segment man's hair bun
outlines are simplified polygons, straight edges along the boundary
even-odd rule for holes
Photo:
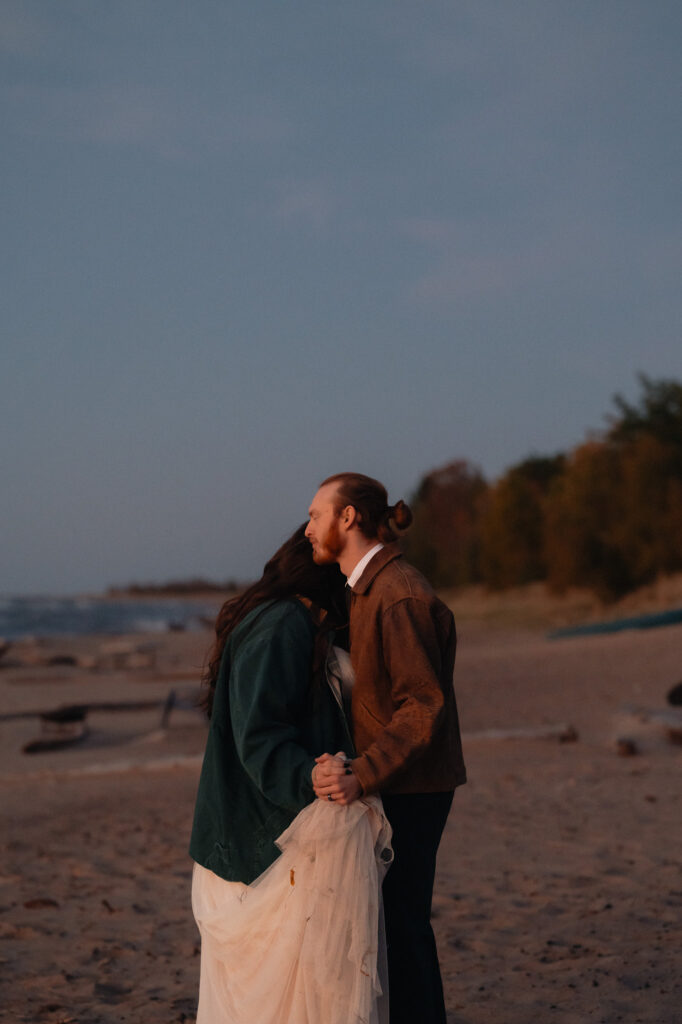
[[[407,529],[412,522],[413,516],[410,508],[401,498],[391,509],[391,518],[398,529],[403,530]]]
[[[356,523],[363,535],[368,539],[376,539],[386,544],[396,542],[397,536],[390,524],[393,523],[397,530],[405,530],[412,522],[412,513],[404,501],[400,500],[393,506],[388,505],[387,489],[378,481],[362,474],[345,472],[329,477],[322,481],[320,487],[335,484],[334,505],[337,516],[347,506],[353,506],[357,512]]]

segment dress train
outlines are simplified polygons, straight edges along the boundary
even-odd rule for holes
[[[345,806],[318,799],[303,809],[276,842],[282,852],[275,862],[250,885],[225,881],[198,864],[193,869],[192,906],[202,939],[200,994],[197,1024],[388,1024],[386,955],[380,885],[392,858],[391,831],[379,797],[368,797]]]

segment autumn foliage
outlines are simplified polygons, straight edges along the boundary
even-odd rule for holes
[[[590,588],[608,601],[663,574],[682,571],[682,384],[672,380],[653,381],[641,374],[639,403],[632,405],[616,395],[607,430],[565,454],[529,458],[507,470],[498,481],[488,483],[477,468],[460,459],[425,475],[412,500],[414,524],[406,539],[406,554],[438,587],[481,582],[493,588],[503,588],[543,579],[557,592],[574,586]]]

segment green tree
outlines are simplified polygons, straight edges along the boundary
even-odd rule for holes
[[[638,374],[641,391],[637,404],[629,404],[620,394],[613,397],[618,414],[610,417],[611,426],[607,440],[616,446],[621,460],[623,489],[621,513],[614,525],[614,535],[626,562],[634,585],[648,582],[660,573],[679,571],[682,567],[682,384],[672,379],[653,380],[644,374]]]
[[[414,519],[405,539],[405,551],[408,559],[424,573],[435,586],[461,585],[473,582],[479,579],[478,556],[479,543],[478,530],[479,505],[488,487],[479,470],[464,460],[457,460],[427,474],[420,483],[411,503]]]
[[[637,405],[629,404],[619,393],[615,395],[613,400],[619,415],[609,417],[611,424],[609,439],[620,445],[628,445],[643,436],[653,437],[676,454],[675,469],[682,477],[682,384],[672,379],[653,380],[641,372],[638,376],[642,394]]]
[[[682,570],[682,481],[676,473],[677,455],[672,445],[666,444],[650,433],[641,433],[620,449],[622,480],[622,506],[613,528],[615,541],[621,551],[634,585],[641,585],[654,579],[658,574]]]
[[[563,471],[564,455],[548,457],[533,456],[509,469],[499,481],[489,489],[482,511],[480,527],[480,561],[482,578],[490,586],[499,589],[545,578],[546,572],[544,541],[545,499],[552,482]]]
[[[551,588],[560,592],[572,586],[591,587],[604,599],[612,599],[628,590],[634,582],[614,528],[621,514],[623,485],[621,460],[616,446],[599,441],[589,441],[572,452],[561,475],[557,477],[547,497],[545,528],[545,554],[547,569],[547,580]]]
[[[407,556],[439,587],[480,581],[501,588],[543,578],[557,591],[576,586],[593,588],[603,599],[612,599],[662,573],[682,571],[682,384],[672,379],[654,380],[640,373],[640,396],[633,404],[617,393],[606,433],[575,448],[568,456],[530,457],[512,467],[490,488],[478,469],[461,459],[425,475],[413,499],[414,524],[406,543]]]

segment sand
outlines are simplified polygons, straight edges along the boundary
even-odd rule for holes
[[[510,626],[508,617],[463,614],[456,680],[470,781],[457,794],[441,848],[434,900],[434,927],[438,939],[450,1024],[577,1024],[620,1021],[665,1024],[682,1020],[682,913],[680,771],[682,748],[668,742],[662,729],[622,709],[626,706],[664,707],[666,690],[682,678],[682,627],[567,640],[548,640],[539,625]],[[27,757],[19,748],[39,730],[35,719],[0,723],[0,789],[3,823],[0,873],[1,1019],[13,1022],[164,1024],[195,1020],[200,946],[189,903],[191,866],[186,851],[206,726],[192,711],[175,711],[166,730],[159,730],[160,712],[92,713],[90,738],[70,749]],[[149,638],[160,647],[155,670],[95,672],[71,667],[8,668],[0,671],[0,700],[2,711],[49,707],[68,702],[164,698],[171,686],[183,692],[195,686],[209,635],[183,634]],[[574,725],[578,740],[486,738],[487,730],[554,726]],[[632,757],[617,756],[614,741],[631,737],[640,753]],[[97,639],[78,640],[80,652],[95,649]],[[64,640],[49,649],[70,647]]]

